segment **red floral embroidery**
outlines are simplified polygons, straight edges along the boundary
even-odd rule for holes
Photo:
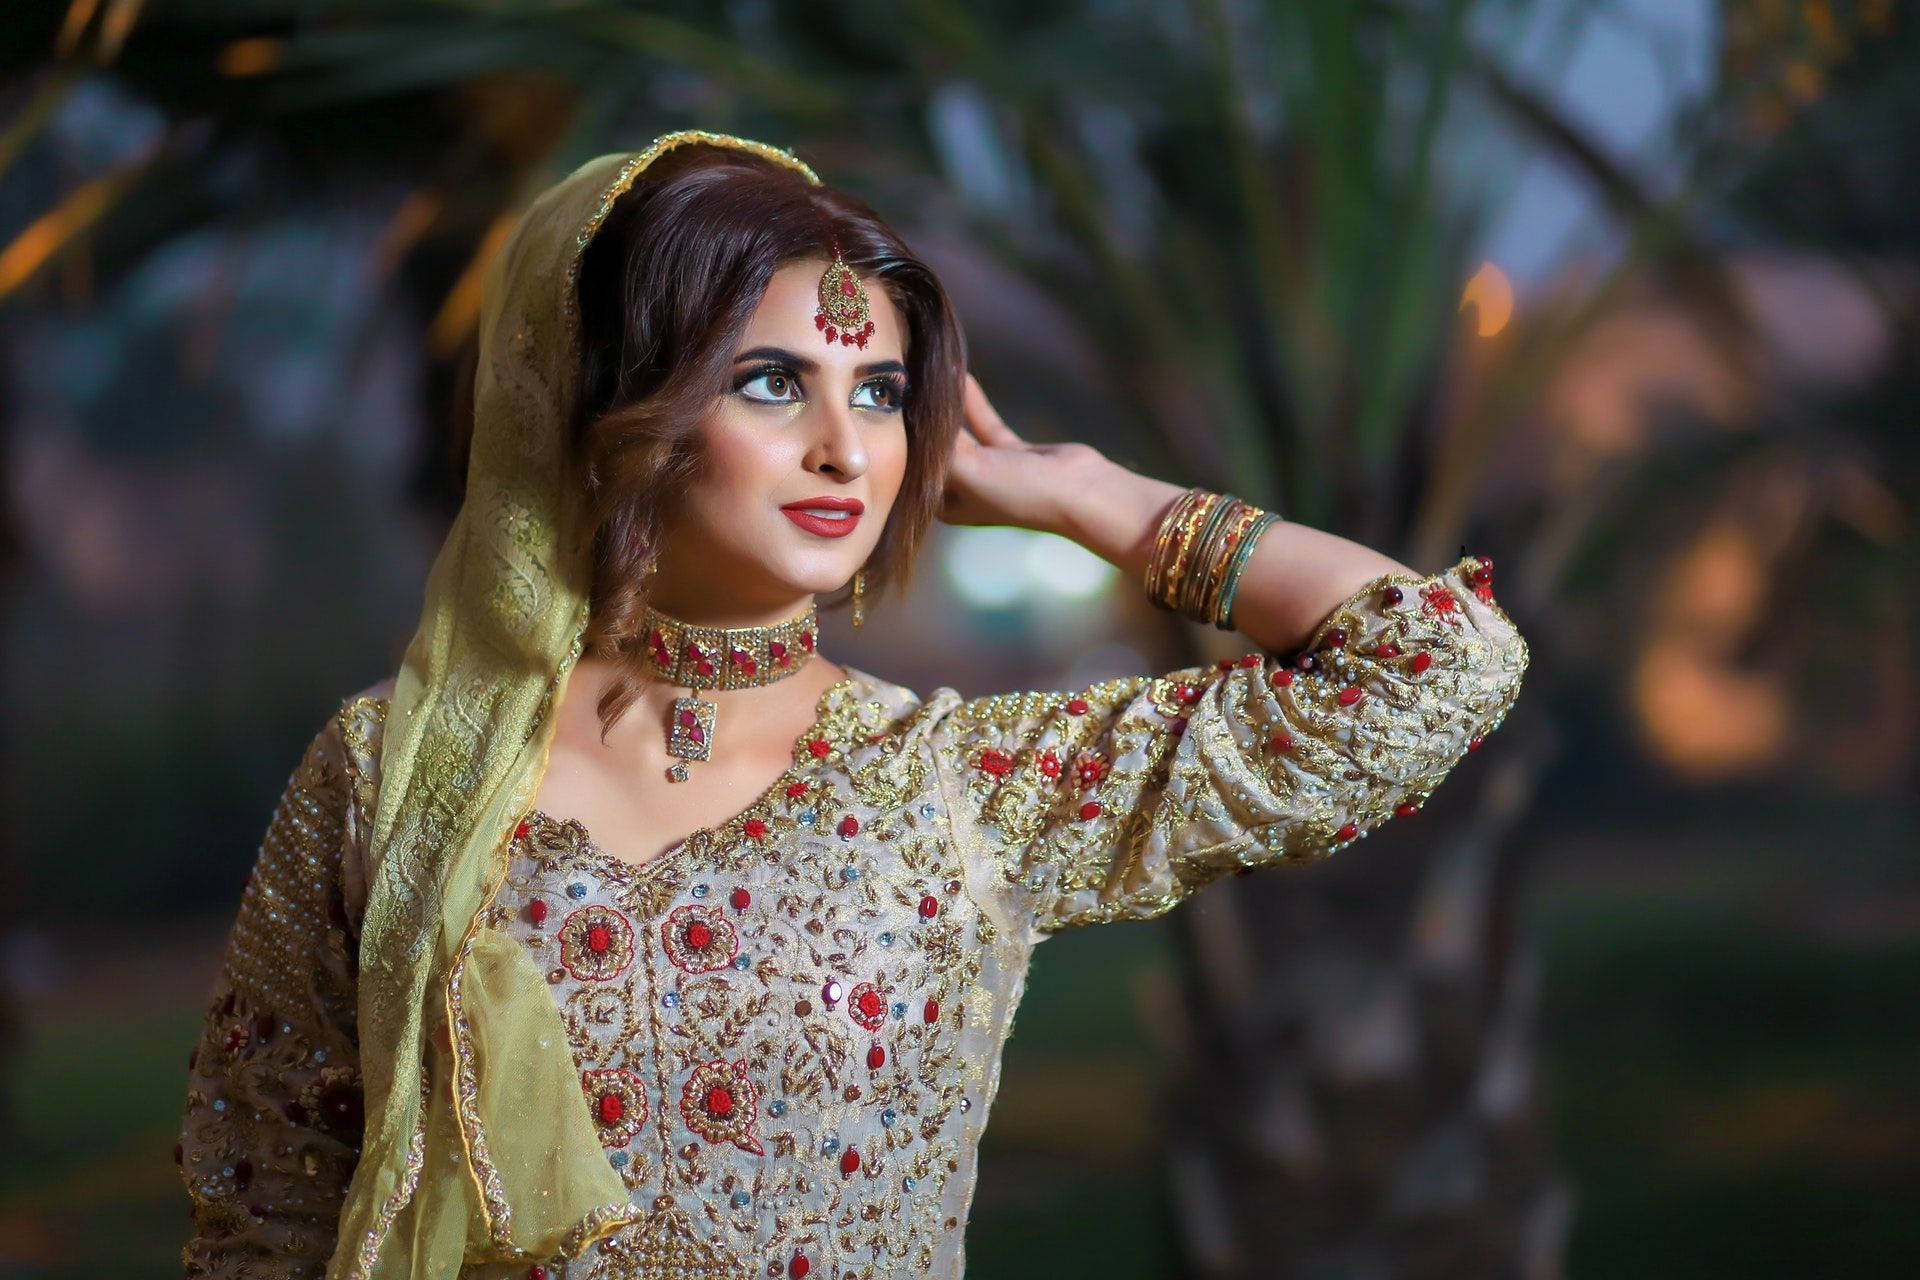
[[[582,981],[610,981],[625,971],[635,955],[632,926],[622,914],[604,905],[594,904],[576,910],[567,916],[559,932],[561,963],[576,979]]]
[[[661,926],[663,944],[669,958],[675,966],[688,973],[708,972],[726,967],[738,952],[738,940],[734,925],[718,907],[701,904],[690,904],[675,909]]]
[[[1003,776],[1013,768],[1014,760],[1012,753],[1000,748],[987,748],[982,751],[977,765],[981,770],[997,777]]]
[[[853,989],[847,1005],[848,1013],[860,1026],[869,1031],[878,1030],[886,1020],[887,1008],[884,996],[876,985],[870,982],[862,982]]]
[[[1459,614],[1460,602],[1446,586],[1437,582],[1428,584],[1421,589],[1421,595],[1423,602],[1423,610],[1456,625],[1461,623],[1462,619]]]
[[[1093,787],[1106,775],[1110,768],[1109,764],[1101,753],[1094,751],[1087,751],[1079,754],[1074,760],[1073,769],[1075,784],[1083,790]]]
[[[756,817],[746,820],[743,826],[744,833],[750,838],[757,839],[765,837],[768,832],[768,825],[764,820]]]
[[[631,1071],[617,1068],[582,1071],[582,1088],[604,1147],[615,1148],[628,1145],[646,1122],[648,1109],[644,1087],[639,1076]]]
[[[1046,777],[1050,779],[1057,779],[1062,773],[1064,766],[1056,750],[1050,747],[1042,752],[1035,762],[1037,769]]]
[[[695,1068],[683,1086],[680,1104],[682,1118],[691,1130],[710,1143],[728,1143],[754,1154],[765,1154],[756,1134],[758,1089],[749,1077],[745,1059],[731,1064],[722,1059],[716,1059]]]

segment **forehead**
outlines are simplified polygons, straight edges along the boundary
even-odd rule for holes
[[[824,257],[789,262],[776,270],[745,332],[749,341],[782,337],[791,344],[802,330],[809,336],[807,352],[830,350],[841,353],[847,364],[871,360],[877,349],[897,358],[903,339],[899,317],[885,289],[871,277],[862,277],[868,301],[868,316],[875,328],[865,348],[836,342],[830,345],[820,336],[813,317],[820,308],[819,283],[832,260]]]

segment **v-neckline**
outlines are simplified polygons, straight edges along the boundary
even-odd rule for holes
[[[764,817],[803,771],[819,764],[809,745],[818,737],[821,727],[837,709],[840,696],[858,683],[860,673],[850,666],[844,668],[844,675],[821,691],[816,700],[813,719],[792,741],[789,765],[746,806],[718,824],[696,828],[644,861],[632,861],[604,847],[582,820],[559,817],[535,806],[524,815],[527,822],[539,819],[556,826],[572,826],[580,832],[582,845],[600,858],[616,864],[629,875],[649,875],[676,860],[696,845],[724,844],[741,833],[746,823],[757,816]]]

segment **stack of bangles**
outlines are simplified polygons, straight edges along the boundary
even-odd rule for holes
[[[1236,586],[1258,538],[1281,517],[1230,496],[1192,487],[1176,500],[1159,523],[1145,573],[1147,595],[1157,607],[1230,630]]]

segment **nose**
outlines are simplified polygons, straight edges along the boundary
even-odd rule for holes
[[[852,409],[824,401],[810,416],[813,434],[808,447],[806,465],[810,471],[844,481],[857,478],[865,473],[869,465],[868,454]]]

